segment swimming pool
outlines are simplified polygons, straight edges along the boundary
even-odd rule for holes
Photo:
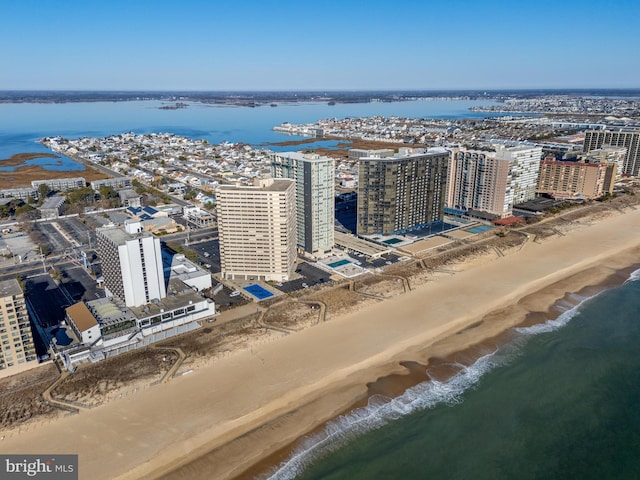
[[[486,225],[480,225],[464,230],[467,232],[474,234],[479,234],[493,229],[493,227]]]
[[[260,300],[267,298],[274,295],[273,293],[260,286],[261,285],[253,284],[243,288],[246,291]]]
[[[400,243],[404,240],[395,237],[383,241],[383,243],[392,245],[395,244]]]
[[[344,259],[334,262],[328,264],[329,267],[334,268],[351,263],[353,263],[351,261],[346,259]]]

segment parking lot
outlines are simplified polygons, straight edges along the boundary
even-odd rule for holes
[[[60,228],[72,239],[79,245],[88,245],[89,243],[94,247],[96,243],[95,236],[85,224],[82,220],[76,217],[70,217],[66,218],[61,218],[56,220]]]
[[[226,286],[224,286],[222,290],[212,297],[216,305],[216,308],[228,308],[241,305],[247,303],[247,299],[238,293],[233,295],[233,290]]]
[[[76,302],[82,300],[87,301],[94,300],[105,296],[103,288],[98,288],[94,279],[82,267],[76,266],[62,270],[60,280],[71,298]]]
[[[208,241],[202,242],[189,246],[198,253],[198,263],[203,267],[212,273],[219,273],[221,270],[220,263],[219,244],[219,240],[212,240]]]
[[[71,243],[49,222],[38,222],[34,224],[34,230],[40,234],[43,241],[47,243],[52,252],[57,253],[61,253],[66,249],[71,247]]]
[[[285,293],[289,293],[314,286],[319,284],[328,282],[330,278],[330,273],[306,262],[302,262],[298,264],[295,273],[300,277],[286,282],[275,284],[274,287]]]
[[[398,255],[391,253],[382,255],[381,257],[375,259],[367,260],[365,256],[352,253],[348,256],[355,261],[360,262],[360,265],[364,268],[374,270],[379,268],[383,268],[388,265],[390,265],[399,261],[401,257]]]

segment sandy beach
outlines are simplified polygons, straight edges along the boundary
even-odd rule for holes
[[[520,250],[483,264],[476,264],[454,275],[444,276],[410,292],[226,358],[164,384],[76,415],[58,420],[0,441],[0,449],[5,453],[79,453],[81,478],[101,479],[172,478],[233,478],[242,476],[246,469],[367,396],[368,384],[388,375],[409,373],[399,362],[429,363],[429,359],[442,358],[496,336],[524,320],[532,312],[545,312],[568,292],[576,292],[590,285],[600,285],[622,268],[638,263],[640,248],[640,210],[632,210],[539,242],[530,241]]]

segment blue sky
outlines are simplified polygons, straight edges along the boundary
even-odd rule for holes
[[[0,0],[0,89],[209,90],[297,90],[559,88],[640,88],[640,0],[594,1],[590,0],[484,1],[451,0],[359,1],[319,1],[311,2],[280,0],[247,1],[163,0],[73,0]]]

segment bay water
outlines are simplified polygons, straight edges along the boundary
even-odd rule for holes
[[[35,142],[43,137],[62,136],[66,138],[99,137],[130,132],[142,134],[167,132],[195,139],[205,139],[214,145],[224,142],[240,142],[257,146],[267,143],[301,139],[273,131],[274,126],[287,122],[294,123],[313,123],[321,119],[374,116],[395,116],[411,118],[483,118],[490,114],[469,111],[469,107],[495,104],[489,101],[440,100],[416,100],[399,102],[378,102],[329,105],[323,102],[283,103],[274,108],[267,105],[254,108],[236,106],[189,103],[187,108],[175,109],[160,109],[172,103],[157,101],[141,101],[33,104],[29,103],[9,104],[0,104],[0,160],[19,153],[52,153],[49,149]],[[65,157],[63,161],[37,158],[29,162],[47,169],[70,170],[82,170],[83,166]],[[279,151],[296,149],[296,147],[269,146],[270,149]],[[317,144],[329,148],[333,146],[325,141]],[[313,148],[314,145],[305,144],[304,148]]]

